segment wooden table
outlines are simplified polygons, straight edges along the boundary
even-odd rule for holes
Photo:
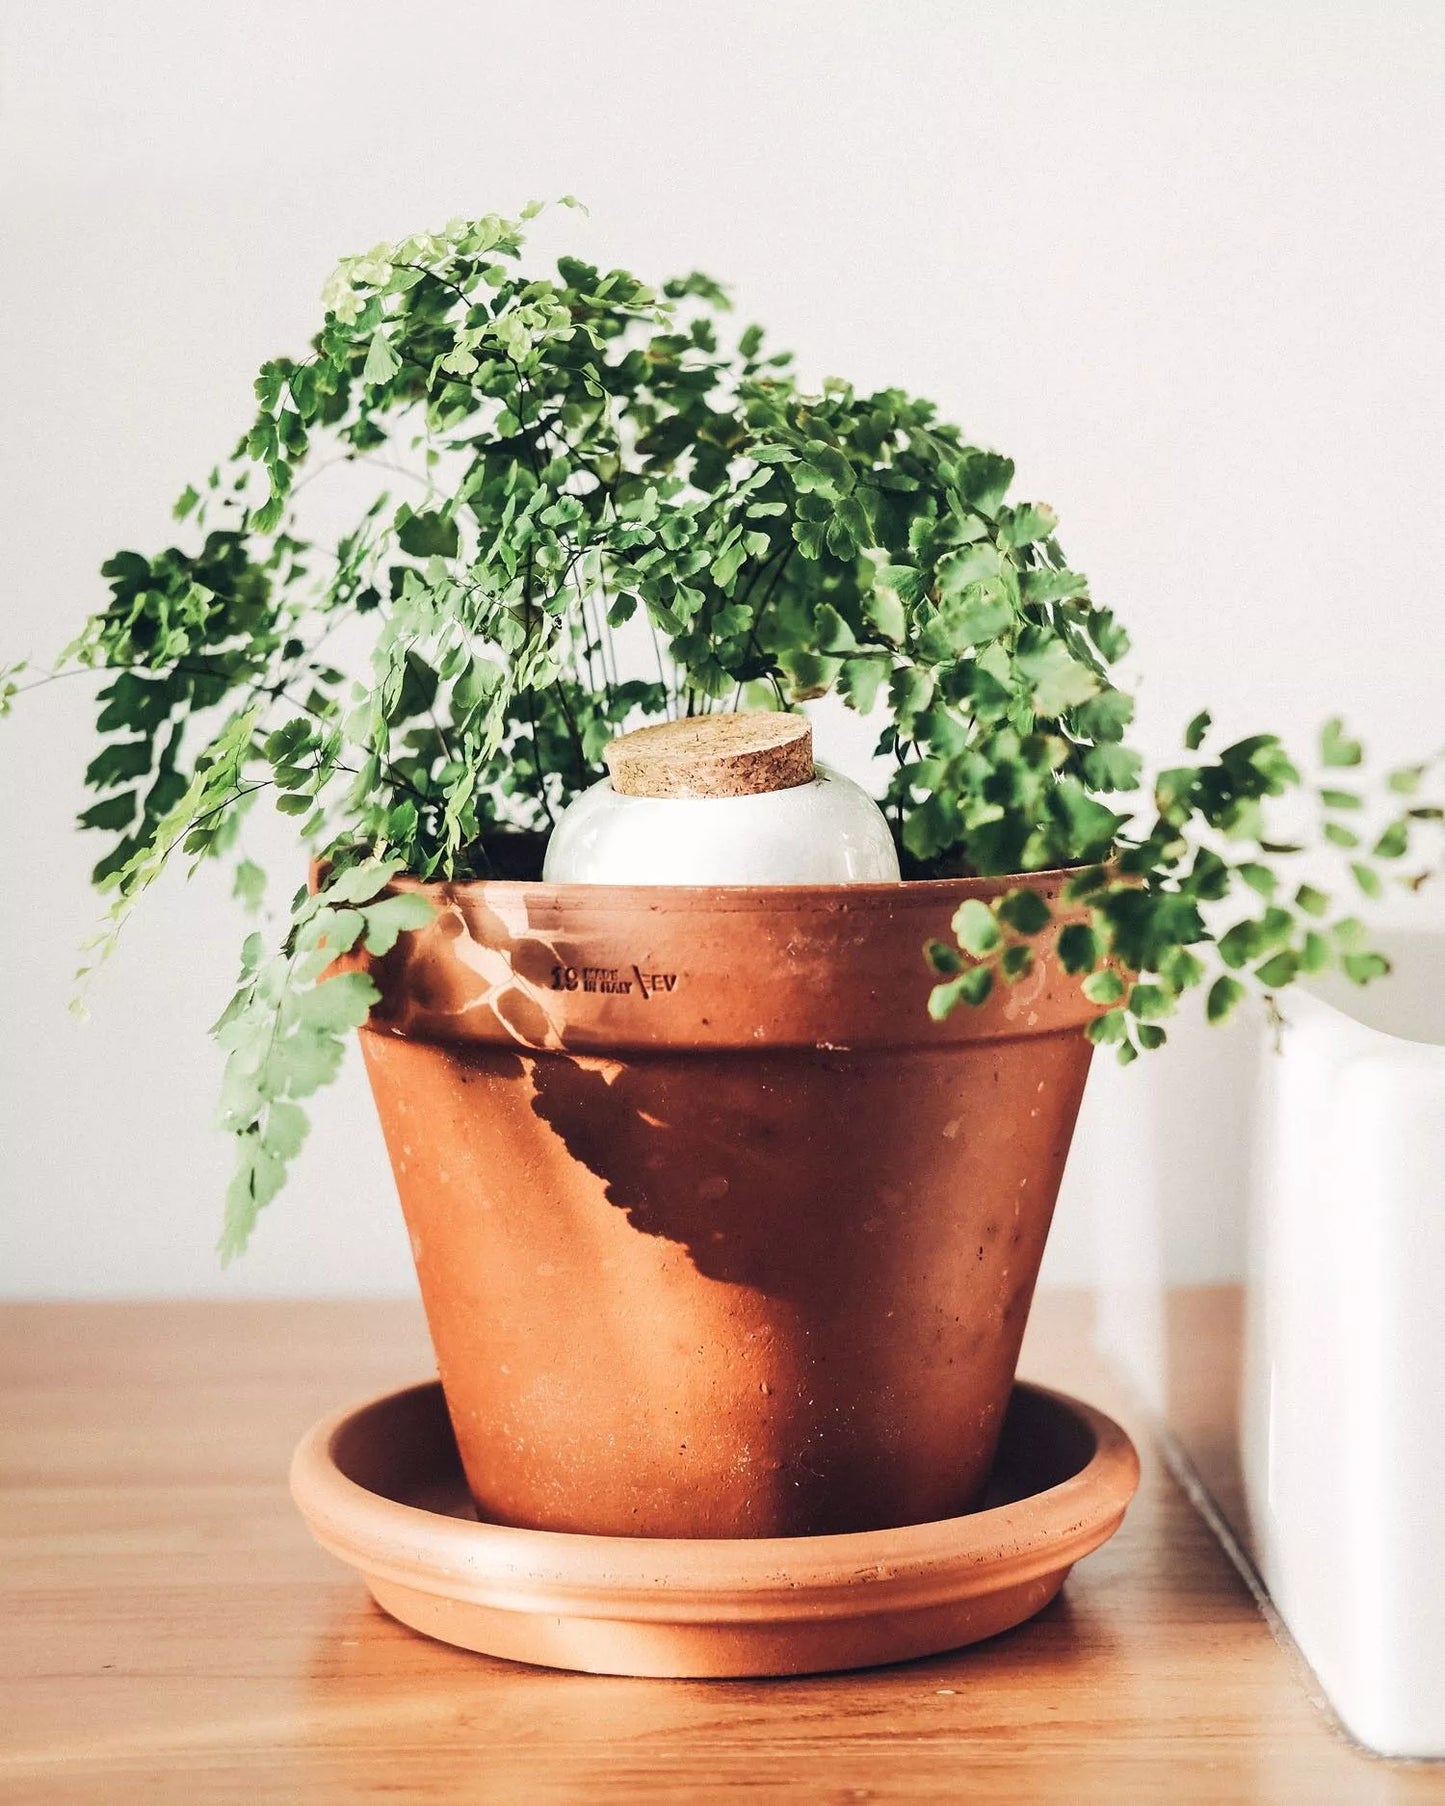
[[[337,1403],[431,1371],[419,1309],[407,1304],[10,1305],[0,1319],[0,1801],[19,1802],[345,1802],[694,1803],[731,1801],[1127,1803],[1330,1802],[1348,1806],[1445,1799],[1445,1769],[1384,1764],[1359,1754],[1317,1709],[1296,1658],[1276,1643],[1213,1538],[1166,1473],[1116,1384],[1088,1351],[1086,1300],[1046,1294],[1035,1313],[1024,1369],[1087,1396],[1120,1417],[1140,1441],[1146,1479],[1122,1533],[1077,1570],[1060,1601],[1030,1625],[972,1650],[871,1673],[771,1682],[673,1682],[584,1677],[511,1666],[423,1640],[376,1611],[356,1577],[313,1546],[289,1504],[284,1479],[290,1446],[311,1420]]]

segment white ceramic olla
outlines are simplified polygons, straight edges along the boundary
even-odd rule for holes
[[[1242,1454],[1248,1540],[1272,1598],[1350,1732],[1373,1749],[1397,1757],[1445,1757],[1445,1191],[1445,934],[1424,932],[1379,937],[1395,968],[1393,977],[1362,992],[1339,981],[1289,1001],[1280,1057],[1266,1059],[1245,1336]]]
[[[899,865],[891,834],[881,810],[856,783],[814,762],[811,726],[806,717],[783,712],[726,713],[659,723],[621,736],[605,750],[609,776],[577,799],[557,822],[545,857],[546,881],[624,885],[808,885],[900,881]]]
[[[897,882],[901,874],[892,837],[883,813],[859,785],[824,766],[817,766],[811,783],[740,796],[667,797],[624,795],[605,779],[580,796],[560,817],[547,848],[543,877],[548,881],[620,884],[732,885]]]

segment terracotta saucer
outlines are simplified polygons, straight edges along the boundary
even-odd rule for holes
[[[714,1677],[798,1674],[871,1666],[952,1649],[1016,1626],[1054,1599],[1074,1562],[1100,1546],[1118,1527],[1138,1482],[1138,1458],[1126,1433],[1107,1416],[1062,1394],[1022,1383],[1013,1389],[986,1508],[971,1515],[885,1531],[808,1538],[656,1540],[566,1534],[480,1524],[467,1493],[439,1384],[432,1382],[392,1393],[324,1419],[302,1439],[291,1464],[292,1493],[317,1542],[359,1570],[381,1608],[417,1631],[468,1649],[544,1666],[633,1676]]]

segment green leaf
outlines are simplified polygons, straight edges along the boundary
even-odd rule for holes
[[[889,561],[876,567],[873,582],[874,591],[886,591],[896,597],[905,608],[916,605],[922,598],[926,588],[923,573],[915,567]]]
[[[1065,569],[1040,568],[1023,572],[1021,580],[1022,593],[1026,603],[1041,604],[1087,596],[1088,579],[1080,573]]]
[[[1330,931],[1336,943],[1342,950],[1355,951],[1362,951],[1367,933],[1365,926],[1357,917],[1346,917],[1338,920],[1333,924]]]
[[[1238,875],[1250,888],[1267,900],[1273,896],[1277,887],[1277,878],[1272,869],[1259,863],[1251,862],[1243,862],[1235,868]]]
[[[1045,504],[1021,504],[1013,509],[1001,526],[1000,537],[1002,543],[1013,548],[1022,548],[1048,538],[1053,534],[1058,524],[1057,515]]]
[[[1138,787],[1142,758],[1138,752],[1113,743],[1104,743],[1087,748],[1083,756],[1084,772],[1090,787],[1096,791],[1106,793],[1133,789]]]
[[[1096,1045],[1125,1042],[1128,1036],[1128,1025],[1124,1010],[1115,1008],[1090,1021],[1086,1027],[1086,1038]]]
[[[1092,1003],[1102,1006],[1114,1004],[1125,996],[1128,988],[1120,973],[1110,967],[1090,974],[1083,982],[1081,988],[1085,997]]]
[[[964,967],[964,963],[956,949],[943,941],[935,939],[928,942],[925,947],[925,956],[932,969],[941,976],[948,977],[956,976]]]
[[[987,540],[967,546],[941,560],[937,568],[937,581],[940,594],[946,597],[959,595],[998,576],[1001,569],[999,553]]]
[[[1381,953],[1369,952],[1348,953],[1342,956],[1341,965],[1346,975],[1354,984],[1363,985],[1390,974],[1391,964]]]
[[[1100,687],[1100,681],[1093,671],[1076,661],[1062,641],[1050,639],[1032,652],[1020,657],[1018,664],[1031,684],[1033,709],[1037,716],[1054,720],[1094,695]]]
[[[1069,902],[1087,901],[1108,887],[1110,876],[1108,868],[1101,864],[1094,864],[1073,872],[1065,885],[1065,900]]]
[[[1112,687],[1101,690],[1097,695],[1075,709],[1070,717],[1070,730],[1076,737],[1098,741],[1112,742],[1121,739],[1134,714],[1133,698]]]
[[[1219,939],[1218,946],[1220,956],[1227,965],[1237,968],[1245,965],[1262,951],[1260,926],[1256,920],[1248,919],[1235,924]]]
[[[378,988],[368,974],[357,972],[343,972],[326,977],[294,999],[295,1020],[302,1026],[335,1034],[361,1027],[367,1019],[371,1006],[381,998]]]
[[[265,1132],[265,1141],[270,1153],[284,1162],[291,1160],[299,1153],[306,1137],[308,1125],[304,1112],[296,1103],[287,1101],[275,1101],[269,1107]]]
[[[998,918],[1021,934],[1036,935],[1052,920],[1052,910],[1037,890],[1021,888],[1009,892],[995,905]]]
[[[1293,951],[1283,950],[1262,963],[1256,970],[1256,978],[1268,989],[1283,988],[1293,982],[1299,972],[1299,958]]]
[[[459,544],[457,524],[439,511],[411,514],[402,522],[397,534],[397,542],[401,550],[413,556],[451,558],[456,556]]]
[[[1212,716],[1208,710],[1203,710],[1193,717],[1185,730],[1184,741],[1186,749],[1192,752],[1198,750],[1202,744],[1212,724]]]
[[[1321,733],[1321,760],[1326,766],[1336,768],[1355,766],[1362,762],[1363,750],[1359,742],[1347,737],[1342,720],[1337,717],[1327,721]]]
[[[238,1138],[236,1166],[226,1194],[224,1225],[218,1250],[223,1266],[245,1251],[261,1209],[273,1199],[284,1178],[285,1166],[264,1146],[259,1131]]]
[[[970,648],[987,644],[1008,630],[1014,623],[1013,609],[1002,595],[970,594],[956,599],[945,606],[939,617],[939,624],[953,650],[960,653]]]
[[[1087,794],[1075,781],[1065,778],[1057,783],[1049,798],[1051,808],[1066,827],[1068,837],[1061,856],[1067,863],[1077,859],[1094,860],[1114,845],[1118,831],[1126,819]]]
[[[327,956],[320,969],[334,957],[350,951],[366,928],[366,919],[361,911],[347,907],[324,906],[316,911],[301,927],[297,936],[298,951],[309,953],[323,947]]]
[[[730,593],[738,572],[746,559],[746,550],[741,539],[720,551],[711,564],[709,573],[713,582],[726,593]]]
[[[286,499],[284,494],[276,493],[253,511],[250,517],[251,524],[256,532],[262,535],[272,533],[280,523],[285,512]]]
[[[924,861],[934,858],[956,843],[958,832],[958,816],[956,810],[936,794],[929,797],[906,818],[902,836],[905,848],[916,858]]]
[[[1014,476],[1013,461],[994,453],[974,449],[965,454],[960,469],[960,482],[962,491],[967,500],[985,514],[992,514],[1001,503]]]
[[[1068,974],[1090,973],[1097,963],[1100,953],[1098,940],[1092,928],[1083,923],[1071,923],[1062,928],[1057,939],[1057,954],[1061,965]]]
[[[1200,983],[1204,977],[1205,969],[1202,961],[1187,947],[1180,946],[1160,955],[1159,969],[1164,978],[1177,994],[1182,992]]]
[[[1379,875],[1369,866],[1361,862],[1351,862],[1350,869],[1361,891],[1371,898],[1378,898],[1383,895],[1384,885]]]
[[[1375,857],[1387,859],[1396,859],[1405,855],[1408,850],[1409,840],[1409,830],[1407,821],[1400,820],[1390,824],[1383,830],[1375,844],[1373,851]]]
[[[875,587],[865,598],[863,606],[865,617],[874,628],[895,645],[901,645],[907,636],[907,620],[903,604],[897,593],[889,589]]]
[[[887,660],[875,656],[853,658],[845,660],[839,681],[840,691],[848,705],[860,714],[868,714],[874,707],[880,688],[888,674]]]
[[[825,654],[844,655],[858,650],[858,643],[851,627],[831,604],[823,603],[817,607],[814,618],[817,649]]]
[[[1306,883],[1300,885],[1295,894],[1295,905],[1305,913],[1316,918],[1324,917],[1329,907],[1329,898],[1326,893]]]
[[[283,1043],[283,1064],[280,1076],[286,1093],[293,1099],[308,1096],[334,1080],[344,1058],[345,1044],[338,1034],[329,1031],[304,1028],[292,1032]],[[337,979],[324,980],[324,987],[336,983]]]
[[[377,386],[387,383],[401,369],[401,364],[385,334],[379,328],[372,336],[362,374],[362,382],[369,386]]]
[[[1130,644],[1128,634],[1116,620],[1112,611],[1095,605],[1088,611],[1087,620],[1088,632],[1103,659],[1110,664],[1116,663],[1127,654]]]
[[[1246,995],[1245,986],[1239,980],[1223,974],[1212,984],[1206,1000],[1206,1018],[1212,1025],[1221,1022],[1229,1016]]]
[[[327,902],[359,904],[368,902],[380,892],[399,868],[398,861],[367,861],[329,878],[321,894]]]
[[[1155,783],[1155,802],[1160,814],[1172,825],[1183,826],[1194,808],[1201,781],[1200,770],[1195,767],[1176,767],[1160,772]]]
[[[928,1009],[930,1016],[937,1021],[945,1019],[959,1001],[974,1007],[981,1005],[991,993],[994,980],[991,966],[981,965],[972,968],[947,983],[936,986],[930,994]]]
[[[237,864],[234,876],[233,895],[248,913],[256,914],[263,904],[266,881],[264,870],[251,860],[242,858]]]
[[[965,951],[977,958],[993,952],[1001,945],[1003,937],[997,920],[988,905],[974,897],[964,901],[953,917],[952,926],[959,943]]]
[[[1007,982],[1013,983],[1030,974],[1034,967],[1034,957],[1032,949],[1025,943],[1016,943],[1004,948],[999,961],[999,968]]]
[[[389,952],[402,932],[414,930],[430,923],[437,912],[430,899],[416,893],[402,893],[368,905],[363,912],[366,926],[366,947],[369,953],[379,956]]]

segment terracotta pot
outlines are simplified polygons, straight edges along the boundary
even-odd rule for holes
[[[869,1530],[945,1519],[976,1507],[986,1484],[1091,1053],[1081,1028],[1092,1012],[1075,981],[1044,960],[1030,977],[938,1025],[925,1012],[932,979],[921,953],[965,897],[995,894],[1018,880],[957,880],[900,885],[697,889],[487,882],[425,887],[440,914],[372,968],[384,994],[361,1038],[408,1225],[442,1381],[469,1484],[483,1520],[502,1525],[649,1538],[789,1536]],[[1056,898],[1061,874],[1026,880]]]

